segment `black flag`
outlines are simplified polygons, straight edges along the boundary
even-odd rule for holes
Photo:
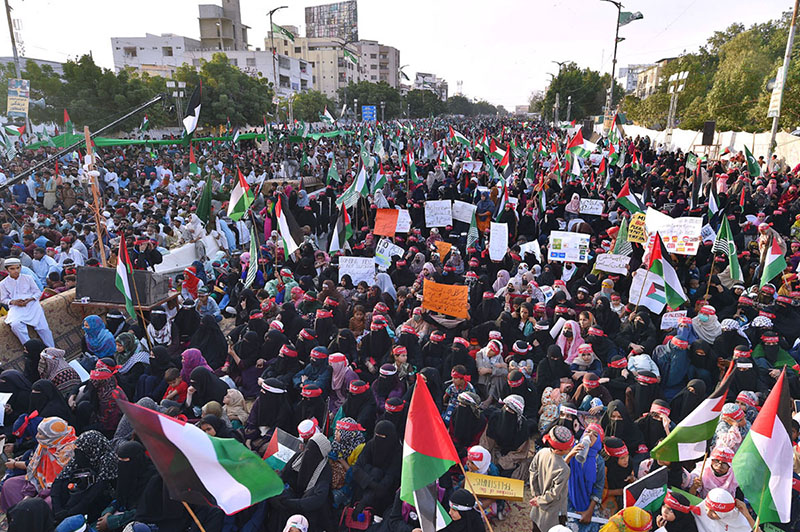
[[[187,104],[185,116],[183,120],[183,124],[185,129],[185,134],[188,136],[192,135],[197,127],[199,120],[201,105],[202,81],[195,89]]]

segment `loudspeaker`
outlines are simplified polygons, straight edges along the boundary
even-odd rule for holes
[[[702,141],[702,145],[707,146],[713,145],[714,141],[715,125],[715,121],[705,121],[703,131]]]
[[[582,135],[584,139],[590,139],[593,133],[594,129],[594,121],[591,119],[583,120],[582,131]]]
[[[111,268],[95,267],[84,267],[77,268],[76,300],[80,301],[83,297],[88,297],[91,302],[111,303],[121,305],[125,303],[123,295],[116,287],[116,270]],[[166,298],[169,292],[169,277],[157,273],[141,270],[134,270],[133,277],[136,289],[142,306],[151,306]],[[134,304],[137,304],[136,292],[133,293]]]

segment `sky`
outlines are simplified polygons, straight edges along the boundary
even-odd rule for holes
[[[603,0],[405,0],[397,3],[384,0],[358,0],[359,36],[398,48],[406,73],[429,72],[448,80],[450,94],[456,93],[458,80],[463,82],[463,94],[470,98],[483,99],[511,110],[517,105],[526,104],[532,91],[542,90],[559,67],[551,61],[575,61],[579,66],[610,72],[613,48],[616,8]],[[143,36],[147,33],[171,33],[199,38],[197,0],[138,0],[134,2],[99,0],[10,0],[13,18],[21,20],[25,57],[62,61],[90,52],[100,66],[113,68],[111,37]],[[776,18],[793,6],[788,0],[624,0],[624,11],[641,11],[645,18],[621,27],[617,66],[651,62],[697,50],[714,31],[722,30],[737,21],[748,25]],[[298,26],[304,35],[304,7],[326,3],[318,0],[277,0],[273,2],[241,0],[243,22],[251,27],[249,39],[252,48],[263,48],[268,26],[267,11],[282,4],[290,6],[275,13],[275,23]],[[11,55],[10,40],[4,24],[0,30],[0,55]],[[202,3],[221,3],[207,0]]]

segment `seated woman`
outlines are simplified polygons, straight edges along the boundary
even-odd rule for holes
[[[353,490],[352,480],[353,472],[352,468],[364,447],[365,443],[364,430],[354,419],[345,417],[337,421],[331,450],[328,457],[332,472],[333,507],[339,509],[351,503]]]
[[[168,385],[164,377],[166,370],[176,367],[172,361],[167,348],[163,346],[154,346],[149,356],[149,363],[140,377],[137,383],[135,394],[136,400],[148,397],[155,401],[160,401],[166,393]]]
[[[76,394],[81,384],[81,380],[76,370],[69,365],[65,359],[65,351],[54,347],[48,347],[43,350],[40,356],[38,368],[41,379],[45,379],[52,382],[66,399]]]
[[[10,393],[11,395],[6,404],[5,419],[12,420],[16,420],[19,416],[28,414],[32,384],[19,370],[5,370],[0,373],[0,392],[5,393]],[[5,423],[1,432],[7,437],[11,437],[12,427],[12,423]]]
[[[308,439],[304,451],[294,455],[281,472],[281,478],[285,486],[283,493],[268,500],[271,507],[268,530],[278,530],[292,514],[301,513],[307,517],[310,525],[309,530],[329,530],[331,518],[329,501],[330,497],[332,473],[327,457],[331,450],[331,444],[323,434],[317,432]]]
[[[209,368],[203,366],[194,368],[191,372],[185,405],[189,409],[193,410],[192,414],[197,415],[204,405],[211,401],[216,401],[221,404],[228,389],[228,385],[219,378],[215,376]]]
[[[355,514],[361,513],[364,508],[371,508],[377,516],[382,514],[392,502],[395,490],[399,487],[401,470],[402,446],[394,426],[391,422],[383,420],[377,423],[375,427],[375,433],[372,439],[366,443],[353,468]]]
[[[523,480],[528,473],[529,453],[531,449],[530,432],[529,424],[524,415],[525,403],[522,397],[515,395],[509,395],[503,399],[501,409],[490,415],[487,428],[480,440],[483,449],[490,453],[490,460],[495,468],[504,476]]]
[[[113,335],[106,329],[105,324],[99,316],[95,315],[89,315],[84,319],[83,324],[84,335],[83,342],[85,347],[84,352],[90,356],[91,364],[88,360],[83,366],[89,371],[94,368],[94,361],[101,358],[108,357],[113,357],[116,351],[116,344]]]
[[[144,350],[133,332],[127,331],[119,335],[116,339],[116,351],[115,360],[118,367],[117,378],[120,386],[129,397],[134,397],[136,386],[140,377],[144,374],[146,369],[150,362],[150,358],[149,353]]]
[[[231,423],[231,427],[235,430],[241,429],[247,421],[249,414],[249,409],[242,394],[239,390],[232,389],[228,389],[223,401],[222,409],[224,414]]]
[[[74,428],[67,424],[63,419],[56,417],[48,417],[39,423],[36,434],[37,447],[33,452],[28,454],[27,460],[12,459],[6,463],[6,467],[12,469],[25,469],[25,474],[11,477],[4,482],[0,494],[0,510],[6,512],[27,497],[38,497],[47,498],[51,487],[54,481],[74,455],[76,437]]]
[[[91,405],[94,417],[104,435],[108,437],[112,437],[122,416],[122,413],[116,401],[115,395],[119,395],[122,400],[127,400],[127,396],[117,384],[115,373],[111,366],[111,360],[108,364],[102,360],[98,360],[95,368],[90,374],[90,381],[76,399],[78,405],[86,401]]]
[[[291,433],[294,423],[293,409],[284,383],[275,378],[269,378],[260,384],[260,393],[253,405],[244,427],[244,433],[248,447],[262,456],[270,440],[273,430],[277,427]]]
[[[608,457],[606,461],[606,483],[601,506],[609,514],[615,513],[623,507],[623,491],[626,486],[635,480],[635,476],[627,447],[621,439],[614,437],[607,437],[604,443],[604,449]]]
[[[128,441],[121,444],[116,453],[118,458],[117,466],[118,474],[116,482],[115,497],[111,504],[102,511],[97,523],[97,529],[108,531],[121,531],[129,523],[133,521],[140,506],[145,505],[149,495],[145,490],[152,478],[158,474],[149,458],[143,445],[137,441]]]
[[[87,516],[89,522],[94,522],[99,518],[102,511],[113,499],[117,476],[117,457],[111,447],[109,440],[98,431],[89,431],[80,435],[75,442],[74,456],[66,465],[53,483],[51,490],[52,507],[56,521],[60,522],[67,517],[79,514]]]

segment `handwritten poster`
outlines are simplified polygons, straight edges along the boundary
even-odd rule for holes
[[[452,209],[450,200],[432,200],[425,202],[425,219],[426,227],[444,227],[452,224]]]
[[[464,319],[468,318],[468,294],[469,288],[465,286],[451,285],[439,283],[425,279],[423,286],[423,295],[422,308],[450,316]]]
[[[396,232],[399,211],[395,209],[378,209],[376,213],[374,229],[374,233],[377,235],[393,237]]]
[[[363,280],[370,286],[374,283],[375,277],[375,262],[373,257],[357,257],[341,256],[339,259],[339,282],[345,274],[350,275],[353,284],[356,285]]]
[[[491,222],[490,230],[489,251],[490,259],[494,261],[498,261],[502,260],[508,250],[508,227],[506,223],[501,223]]]

